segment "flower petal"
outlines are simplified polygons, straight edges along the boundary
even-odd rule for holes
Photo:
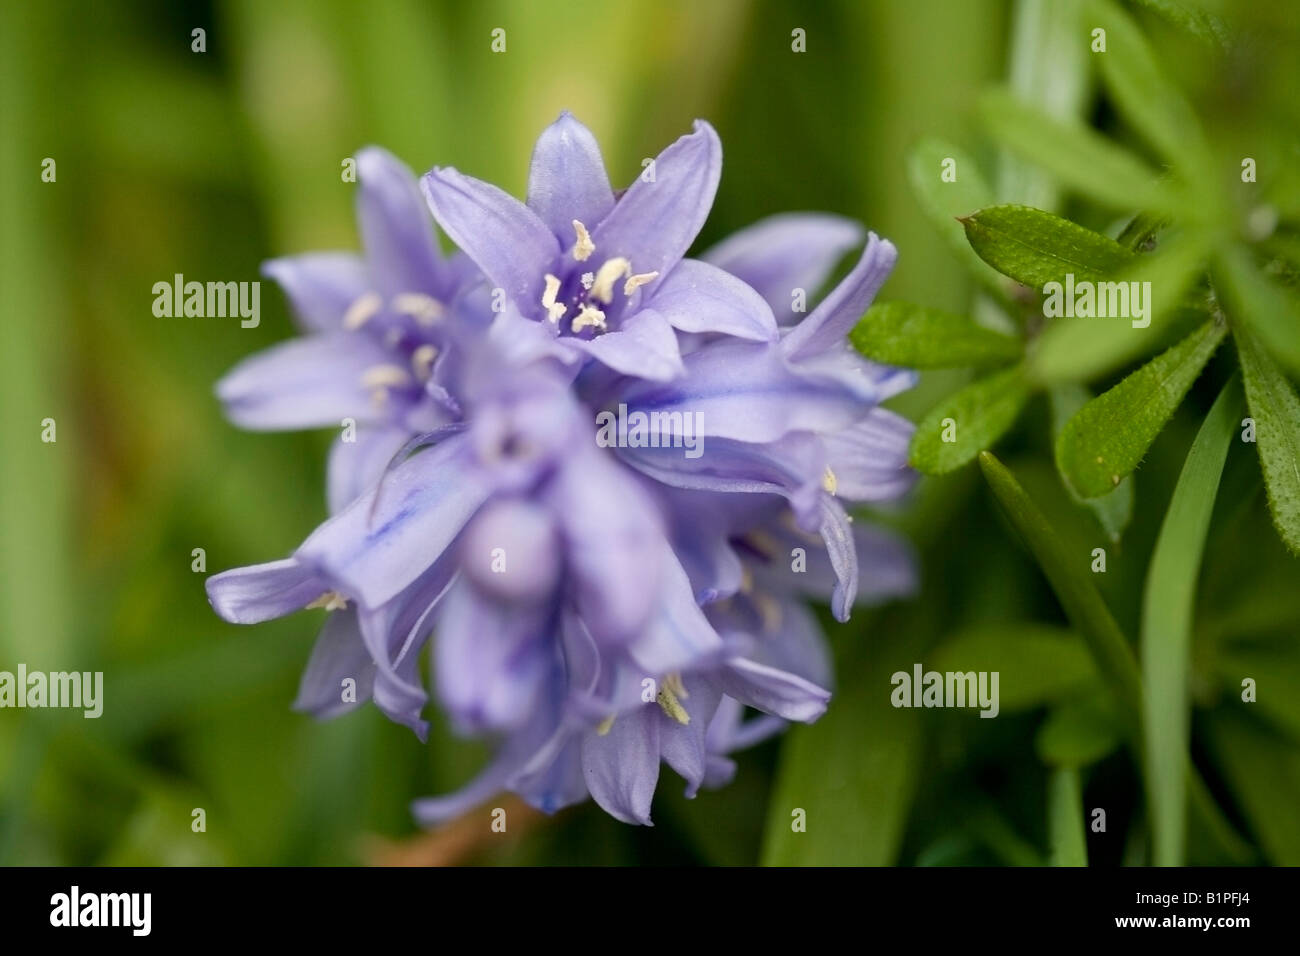
[[[566,345],[586,354],[619,373],[654,381],[668,381],[681,376],[684,370],[674,330],[660,313],[651,309],[643,309],[621,322],[620,328],[587,340],[570,337],[560,340]]]
[[[310,658],[301,679],[293,709],[323,719],[328,719],[355,709],[371,697],[375,666],[361,638],[355,607],[330,613],[313,648]],[[355,700],[344,701],[344,680],[354,680]]]
[[[309,331],[326,332],[340,329],[349,307],[371,287],[364,261],[354,253],[334,253],[313,253],[270,260],[263,263],[261,273],[278,283],[289,300],[293,312],[302,327]]]
[[[305,562],[322,569],[341,582],[365,606],[374,609],[394,597],[436,561],[491,492],[483,478],[473,473],[467,460],[466,435],[457,435],[419,452],[389,472],[379,484],[322,525],[303,543],[296,555]]]
[[[483,597],[466,581],[450,591],[440,617],[435,648],[435,669],[439,699],[462,731],[472,733],[514,729],[529,721],[546,687],[555,648],[552,638],[556,621],[553,607],[509,605]]]
[[[342,436],[336,438],[331,447],[327,469],[327,496],[330,514],[340,511],[377,482],[396,454],[405,444],[409,436],[404,428],[390,426],[358,429],[353,442],[344,441]]]
[[[826,545],[827,551],[837,581],[831,597],[831,610],[837,621],[843,622],[849,619],[858,584],[858,568],[854,536],[849,518],[840,504],[830,494],[822,494],[823,519],[819,531]]]
[[[614,206],[615,200],[598,144],[593,134],[568,111],[564,111],[557,120],[543,131],[535,146],[529,172],[527,205],[548,225],[564,249],[575,240],[574,219],[592,229],[606,217]]]
[[[497,187],[464,175],[451,168],[434,168],[422,178],[421,185],[434,217],[445,232],[479,267],[492,285],[502,288],[528,316],[539,310],[545,274],[552,269],[561,249],[550,229],[531,209]]]
[[[823,714],[831,696],[829,691],[803,678],[782,670],[741,658],[731,658],[726,666],[711,674],[724,693],[749,706],[788,720],[811,723]]]
[[[915,427],[907,420],[884,408],[874,408],[864,419],[825,438],[829,466],[836,478],[836,496],[852,502],[889,500],[899,497],[915,484],[918,475],[908,466],[908,446]]]
[[[704,253],[701,258],[735,276],[755,289],[770,306],[779,324],[784,326],[798,321],[800,314],[793,311],[793,291],[804,290],[806,302],[820,289],[842,256],[862,242],[864,231],[858,223],[838,216],[816,213],[785,213],[771,216],[733,234]]]
[[[422,199],[416,178],[407,166],[386,150],[368,146],[356,154],[359,177],[358,214],[366,260],[373,283],[386,296],[415,292],[443,298],[451,291],[442,280],[442,260],[426,205]]]
[[[686,376],[666,384],[633,382],[621,397],[631,411],[697,414],[706,436],[749,442],[769,442],[795,430],[828,431],[844,427],[861,418],[866,411],[860,398],[840,382],[801,374],[786,363],[775,344],[723,341],[706,346],[684,357]],[[705,457],[710,453],[705,442]]]
[[[353,417],[359,422],[375,420],[377,414],[370,390],[362,383],[366,371],[389,360],[387,354],[367,337],[356,333],[337,332],[286,341],[240,362],[217,385],[216,391],[231,422],[251,430],[287,430],[340,425],[344,418]]]
[[[611,815],[625,823],[651,825],[650,809],[659,774],[660,754],[660,708],[651,703],[616,718],[606,733],[589,732],[582,737],[581,754],[584,777],[593,799]]]
[[[660,742],[662,759],[687,781],[686,798],[693,798],[705,780],[707,769],[706,733],[723,694],[713,681],[703,675],[689,674],[681,678],[688,695],[679,701],[689,717],[689,723],[683,724],[666,716],[660,718]]]
[[[717,333],[761,341],[775,341],[779,335],[771,307],[754,289],[721,269],[698,260],[684,259],[676,265],[648,300],[647,305],[663,315],[674,328],[690,333]]]
[[[723,651],[722,641],[698,605],[686,574],[671,548],[664,542],[660,586],[650,593],[655,597],[652,614],[644,630],[628,647],[628,655],[643,671],[643,676],[658,676],[699,666],[716,658]]]
[[[896,248],[887,240],[881,240],[872,232],[859,262],[813,311],[785,336],[782,343],[788,357],[795,361],[811,357],[843,342],[854,324],[862,317],[880,287],[888,277],[897,258]]]
[[[597,256],[603,261],[618,256],[627,257],[636,273],[659,272],[660,282],[688,250],[710,211],[721,174],[721,146],[716,133],[708,123],[696,120],[693,133],[682,137],[663,151],[654,161],[654,181],[647,181],[645,172],[620,197],[614,208],[592,234]],[[653,283],[645,287],[648,293],[655,287]]]
[[[228,570],[208,578],[206,588],[209,602],[219,616],[234,624],[256,624],[300,610],[331,589],[328,583],[309,566],[291,558],[267,563]]]

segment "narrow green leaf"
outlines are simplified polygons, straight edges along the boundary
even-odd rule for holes
[[[1001,205],[982,209],[962,220],[970,245],[980,257],[999,272],[1039,291],[1047,282],[1063,281],[1068,273],[1077,280],[1103,281],[1130,266],[1137,257],[1112,239],[1050,213],[1027,206]]]
[[[1076,769],[1096,763],[1115,751],[1124,741],[1124,728],[1107,699],[1093,695],[1069,701],[1053,709],[1035,736],[1035,751],[1046,764],[1055,768]]]
[[[910,446],[910,460],[914,467],[927,474],[942,474],[955,470],[973,459],[979,452],[992,446],[1015,423],[1031,394],[1020,365],[1013,368],[998,372],[964,387],[932,409],[918,425]]]
[[[1051,173],[1063,184],[1087,197],[1112,207],[1176,212],[1180,200],[1174,190],[1160,181],[1156,172],[1131,154],[1081,123],[1054,119],[1038,108],[1025,103],[1004,90],[996,88],[982,96],[980,106],[985,125],[998,141]]]
[[[1075,492],[1086,498],[1107,494],[1135,469],[1227,332],[1224,324],[1212,319],[1191,335],[1138,370],[1081,409],[1067,424],[1056,441],[1056,460],[1059,471]]]
[[[1052,866],[1087,867],[1086,835],[1082,799],[1082,787],[1078,771],[1073,769],[1059,769],[1052,772],[1049,782],[1049,826]]]
[[[908,303],[893,302],[874,305],[850,333],[850,342],[865,356],[883,363],[921,369],[997,365],[1017,360],[1023,351],[1021,341],[1017,338],[987,329],[967,317]]]
[[[1068,553],[1040,510],[1004,465],[992,453],[984,452],[979,457],[981,469],[1004,513],[1043,571],[1069,619],[1081,635],[1100,671],[1117,695],[1126,715],[1136,722],[1139,698],[1139,673],[1132,650],[1086,571],[1087,563],[1080,556]]]
[[[1274,523],[1282,539],[1291,550],[1300,553],[1300,399],[1277,365],[1248,332],[1240,330],[1233,333],[1243,374],[1250,412],[1255,424],[1255,437]]]
[[[1172,318],[1187,303],[1186,296],[1196,282],[1207,254],[1205,237],[1198,233],[1181,235],[1168,242],[1155,254],[1139,256],[1128,270],[1109,278],[1116,282],[1149,283],[1141,288],[1150,291],[1144,298],[1150,313],[1142,321],[1150,321],[1145,327],[1135,327],[1122,319],[1058,318],[1039,337],[1028,358],[1028,373],[1033,380],[1044,383],[1087,380],[1112,371],[1155,350]]]
[[[922,209],[973,277],[1000,297],[1005,297],[1004,279],[975,254],[967,241],[959,219],[994,203],[993,193],[974,159],[954,144],[934,138],[924,138],[908,152],[907,165],[909,180]],[[948,160],[952,160],[954,177],[951,181],[945,181],[942,175]]]
[[[1106,51],[1094,56],[1106,86],[1117,107],[1138,134],[1148,141],[1172,166],[1186,170],[1189,183],[1203,181],[1202,175],[1210,166],[1209,149],[1196,116],[1180,90],[1165,75],[1135,21],[1111,0],[1091,0],[1087,10],[1092,23],[1106,31]]]
[[[1120,543],[1123,532],[1132,518],[1134,477],[1130,475],[1122,480],[1111,492],[1096,498],[1084,499],[1078,496],[1062,475],[1062,482],[1074,500],[1092,511],[1110,541],[1114,544]],[[1065,425],[1093,396],[1085,387],[1071,383],[1063,383],[1052,388],[1049,393],[1052,415],[1054,436],[1059,436]]]
[[[960,633],[940,646],[932,655],[934,669],[940,672],[996,671],[1000,673],[999,709],[1007,713],[1032,709],[1067,697],[1097,680],[1097,671],[1087,650],[1076,634],[1068,630],[1033,622],[1016,622],[976,628]]]
[[[1293,375],[1300,375],[1300,309],[1284,290],[1256,267],[1245,250],[1233,244],[1220,250],[1215,260],[1214,275],[1216,286],[1234,326],[1243,325],[1255,334],[1281,364]]]
[[[1242,409],[1239,381],[1234,377],[1220,393],[1191,447],[1163,521],[1150,564],[1144,592],[1140,656],[1143,680],[1143,722],[1145,742],[1147,793],[1150,806],[1154,863],[1163,866],[1184,865],[1186,828],[1186,776],[1181,772],[1188,760],[1190,709],[1188,694],[1189,662],[1196,585],[1206,538],[1221,475]]]

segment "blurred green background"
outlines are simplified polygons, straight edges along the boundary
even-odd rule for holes
[[[366,862],[1032,864],[1050,859],[1049,770],[1079,767],[1085,808],[1106,808],[1108,831],[1087,835],[1093,863],[1142,862],[1147,856],[1142,792],[1087,659],[1036,568],[1013,540],[973,468],[922,485],[906,513],[888,518],[915,537],[923,557],[923,596],[832,627],[841,690],[824,721],[742,756],[733,786],[686,802],[671,771],[662,775],[652,830],[623,826],[588,804],[548,819],[513,810],[507,834],[488,834],[486,823],[422,837],[407,816],[410,799],[459,786],[487,755],[437,727],[427,748],[371,708],[323,725],[288,710],[320,620],[318,611],[242,630],[211,614],[191,550],[205,548],[208,573],[286,555],[325,514],[322,477],[328,434],[245,434],[222,420],[212,384],[239,359],[294,334],[281,294],[265,282],[260,328],[241,330],[237,319],[154,318],[152,285],[180,273],[197,280],[256,280],[261,260],[300,251],[355,247],[354,186],[340,181],[340,162],[362,144],[385,144],[417,171],[450,164],[522,195],[533,138],[564,108],[595,130],[617,186],[700,116],[716,125],[726,150],[721,191],[698,249],[769,213],[810,208],[853,216],[898,245],[901,261],[882,296],[967,312],[973,289],[908,188],[906,152],[923,134],[958,142],[997,174],[1002,200],[1036,202],[1107,228],[1052,196],[1051,185],[1002,160],[980,131],[972,106],[986,85],[1007,81],[1039,102],[1059,101],[1110,133],[1115,117],[1095,98],[1084,46],[1056,53],[1033,40],[1052,3],[970,0],[796,4],[761,0],[540,0],[83,4],[7,2],[0,11],[0,225],[4,312],[0,328],[0,669],[105,671],[104,717],[54,710],[0,710],[0,862],[8,864],[328,864]],[[1271,531],[1253,449],[1233,447],[1216,509],[1199,592],[1193,666],[1193,753],[1238,837],[1227,844],[1191,839],[1190,861],[1300,863],[1300,566]],[[1212,6],[1248,42],[1245,53],[1210,69],[1203,41],[1171,26],[1151,2],[1138,18],[1211,130],[1245,140],[1297,130],[1294,3]],[[1196,424],[1217,391],[1209,383],[1194,392],[1137,475],[1137,516],[1099,583],[1120,623],[1135,633],[1146,560]],[[891,709],[888,675],[921,660],[927,668],[990,660],[1002,669],[1002,715]],[[1050,464],[1046,405],[1037,407],[998,450],[1081,555],[1104,541],[1091,515],[1071,502]],[[962,379],[932,374],[898,406],[914,418]],[[1259,704],[1239,703],[1241,676],[1259,680]],[[793,807],[808,810],[808,833],[790,832]],[[57,420],[57,444],[39,441],[44,418]],[[43,158],[57,160],[57,182],[40,181]],[[206,53],[191,52],[192,29],[206,30]],[[206,810],[206,833],[191,832],[192,809]],[[807,52],[791,51],[792,29],[806,30]],[[506,29],[506,53],[490,50],[495,27]]]

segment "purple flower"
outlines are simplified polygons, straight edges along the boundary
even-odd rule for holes
[[[548,812],[590,797],[619,820],[647,824],[662,762],[684,778],[688,795],[726,782],[735,768],[727,754],[824,712],[831,695],[829,656],[806,599],[827,600],[842,621],[856,598],[880,600],[909,593],[915,584],[907,546],[884,533],[852,523],[844,504],[895,500],[912,484],[905,453],[912,426],[878,404],[914,382],[912,373],[874,365],[851,352],[844,339],[893,267],[894,247],[870,234],[856,267],[804,318],[795,310],[800,294],[818,288],[864,232],[851,222],[823,215],[780,215],[725,241],[700,260],[684,258],[711,206],[722,166],[717,136],[706,123],[672,145],[624,192],[612,191],[594,136],[566,112],[542,134],[534,151],[526,203],[451,169],[434,169],[420,181],[434,218],[463,251],[443,259],[411,173],[382,151],[364,150],[359,208],[366,256],[314,255],[269,262],[309,334],[238,366],[217,389],[234,421],[252,428],[337,427],[346,417],[358,421],[357,442],[337,441],[330,460],[330,517],[286,559],[216,575],[207,582],[211,604],[227,621],[253,623],[313,606],[329,614],[300,685],[297,708],[327,718],[369,701],[424,738],[428,697],[418,663],[430,638],[434,696],[459,732],[494,739],[497,755],[481,775],[457,793],[415,803],[422,822],[445,820],[508,788]],[[596,423],[618,411],[654,424],[654,442],[600,440]]]

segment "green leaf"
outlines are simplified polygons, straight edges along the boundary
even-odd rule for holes
[[[1087,380],[1112,371],[1155,350],[1167,326],[1180,307],[1187,305],[1185,297],[1198,278],[1207,253],[1205,237],[1199,233],[1185,233],[1168,242],[1156,253],[1137,257],[1131,267],[1118,275],[1109,277],[1113,282],[1148,282],[1149,324],[1143,329],[1121,320],[1076,318],[1055,320],[1040,336],[1028,359],[1028,373],[1033,380],[1045,383]]]
[[[980,104],[985,125],[999,142],[1052,173],[1062,184],[1097,202],[1124,209],[1154,209],[1166,212],[1177,212],[1180,199],[1173,190],[1159,181],[1155,171],[1126,151],[1079,122],[1059,121],[1001,89],[985,93]]]
[[[1056,441],[1056,463],[1063,477],[1076,493],[1088,499],[1110,493],[1121,480],[1135,469],[1227,332],[1225,325],[1212,319],[1192,334],[1089,403],[1068,422]]]
[[[1107,706],[1107,700],[1093,695],[1068,702],[1054,709],[1035,735],[1035,751],[1044,762],[1055,768],[1076,769],[1098,762],[1116,750],[1124,741],[1124,730],[1112,706]]]
[[[955,470],[973,459],[979,452],[992,446],[1015,422],[1030,397],[1031,391],[1023,376],[1022,367],[1018,365],[974,382],[939,403],[918,424],[910,446],[910,460],[914,467],[927,474],[942,474]]]
[[[1097,681],[1097,672],[1086,649],[1076,635],[1068,630],[1032,622],[1015,622],[993,626],[983,626],[960,633],[937,649],[932,656],[934,669],[941,672],[999,671],[999,702],[1001,713],[1028,710],[1062,699]]]
[[[907,165],[909,180],[922,209],[972,275],[986,287],[1000,297],[1005,297],[1004,280],[975,254],[967,241],[959,219],[993,203],[993,192],[982,176],[976,162],[961,149],[948,142],[933,138],[925,138],[917,143],[908,154]],[[955,180],[946,183],[941,177],[946,159],[955,162]]]
[[[1255,437],[1268,495],[1270,510],[1280,537],[1292,551],[1300,553],[1300,399],[1279,368],[1249,333],[1239,330],[1234,335],[1245,384],[1250,413],[1255,423]]]
[[[1082,801],[1082,789],[1078,770],[1060,769],[1052,772],[1049,782],[1048,804],[1049,808],[1049,827],[1051,850],[1051,862],[1053,866],[1087,866],[1086,834]]]
[[[1210,154],[1199,121],[1180,90],[1167,79],[1136,23],[1111,0],[1090,0],[1087,13],[1093,24],[1106,30],[1106,52],[1094,55],[1107,89],[1119,110],[1136,132],[1146,140],[1172,165],[1185,171],[1188,182],[1204,182],[1203,173],[1211,167]]]
[[[1182,771],[1189,759],[1190,711],[1188,692],[1192,622],[1198,574],[1217,491],[1242,404],[1238,380],[1234,377],[1220,393],[1192,444],[1161,527],[1147,575],[1143,604],[1140,658],[1143,678],[1143,723],[1145,743],[1147,792],[1150,807],[1154,863],[1163,866],[1184,865],[1186,828],[1186,777]]]
[[[1137,725],[1140,679],[1133,652],[1088,574],[1086,561],[1066,550],[1041,511],[1011,474],[993,454],[984,451],[979,458],[981,469],[1002,510],[1043,571],[1069,619],[1082,637],[1102,675],[1117,695],[1126,715]]]
[[[962,220],[970,245],[980,257],[999,272],[1039,291],[1047,282],[1063,281],[1068,273],[1077,280],[1104,281],[1130,266],[1137,257],[1112,239],[1050,213],[1027,206],[1001,205],[982,209]]]
[[[1214,268],[1215,283],[1234,326],[1244,326],[1256,335],[1280,363],[1293,375],[1300,374],[1300,310],[1284,290],[1256,267],[1245,250],[1235,245],[1219,250]]]
[[[1130,475],[1122,480],[1111,492],[1096,498],[1084,499],[1078,496],[1062,475],[1062,482],[1074,500],[1092,511],[1110,541],[1114,544],[1118,544],[1132,517],[1134,476]],[[1065,425],[1093,396],[1084,386],[1070,383],[1054,386],[1049,393],[1052,415],[1054,436],[1059,436]]]
[[[1023,349],[1020,339],[984,328],[969,318],[921,306],[898,302],[874,305],[850,333],[850,341],[864,356],[883,363],[921,369],[1004,364],[1019,359]]]

